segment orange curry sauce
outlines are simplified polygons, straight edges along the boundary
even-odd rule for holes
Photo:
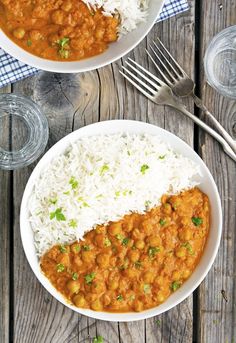
[[[78,60],[103,53],[107,48],[109,43],[117,40],[117,29],[119,21],[113,17],[105,17],[100,9],[96,11],[90,10],[81,0],[0,0],[0,27],[11,40],[24,49],[33,54],[46,59],[64,61]]]
[[[172,292],[176,291],[193,272],[203,252],[209,229],[210,212],[208,197],[197,188],[193,188],[176,196],[163,196],[161,206],[154,208],[144,214],[134,214],[127,215],[121,220],[105,226],[100,226],[86,234],[83,241],[64,246],[55,245],[41,259],[41,269],[55,287],[70,302],[81,308],[87,308],[97,311],[122,312],[140,311],[157,306],[166,300]]]

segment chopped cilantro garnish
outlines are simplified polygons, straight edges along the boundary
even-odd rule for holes
[[[104,164],[100,169],[100,175],[102,175],[109,170],[109,166],[106,164]]]
[[[111,241],[107,238],[105,238],[104,243],[105,246],[107,247],[111,246]]]
[[[75,219],[71,219],[69,222],[69,227],[76,228],[77,226],[77,221]]]
[[[83,202],[83,207],[90,207],[88,203],[87,202]]]
[[[77,280],[78,278],[78,273],[74,272],[73,274],[72,272],[72,278],[73,280]]]
[[[69,195],[70,193],[70,191],[67,191],[62,193],[65,195]]]
[[[65,266],[62,264],[57,264],[57,268],[56,266],[57,270],[57,272],[63,272],[65,270]]]
[[[140,170],[143,175],[145,174],[146,170],[150,169],[148,168],[150,167],[146,164],[145,164],[141,166]]]
[[[89,245],[84,245],[83,248],[85,251],[90,251],[91,249]]]
[[[61,221],[65,221],[66,219],[63,213],[62,212],[62,208],[57,208],[55,211],[50,213],[50,218],[51,220],[55,218],[57,219],[55,220]]]
[[[160,158],[158,159],[163,160],[165,157],[165,155],[162,155],[158,157]]]
[[[188,242],[184,243],[180,246],[186,247],[185,248],[188,250],[189,254],[193,255],[194,253],[194,252],[190,243]]]
[[[74,248],[76,252],[79,252],[81,248],[80,249],[80,245],[75,245]]]
[[[154,257],[156,253],[160,252],[160,248],[156,247],[149,247],[148,252],[149,257]]]
[[[149,294],[151,291],[150,285],[148,284],[144,284],[144,285],[143,289],[145,294]]]
[[[157,326],[160,326],[161,325],[161,321],[159,320],[155,320],[155,324],[156,322]]]
[[[134,264],[136,268],[139,268],[137,269],[141,268],[142,264],[141,261],[136,261]]]
[[[69,56],[69,52],[70,54],[69,50],[67,50],[70,39],[66,37],[65,37],[61,39],[59,39],[56,43],[58,44],[59,48],[58,52],[61,57],[64,58],[68,58]]]
[[[60,252],[62,253],[66,253],[67,251],[66,247],[62,245],[59,247]]]
[[[116,191],[115,193],[116,197],[119,197],[120,195],[120,191]]]
[[[87,284],[91,284],[95,277],[95,273],[93,271],[92,273],[85,275],[85,278],[84,276],[86,283]]]
[[[174,292],[175,291],[179,288],[180,288],[181,284],[179,283],[181,282],[176,281],[172,282],[171,287],[171,288]]]
[[[29,48],[32,44],[32,42],[29,38],[27,41],[27,45]]]
[[[57,198],[52,198],[54,199],[49,199],[49,203],[54,204],[58,203],[57,202]]]
[[[94,337],[93,342],[94,343],[103,343],[104,341],[102,336],[96,336],[98,337]]]
[[[149,207],[151,203],[151,201],[147,200],[145,202],[145,207],[148,208],[149,208]]]
[[[123,296],[120,294],[115,298],[119,301],[122,301],[123,300]]]
[[[128,239],[127,237],[122,240],[122,245],[127,245],[129,241],[129,237]]]
[[[192,221],[195,226],[198,226],[202,224],[203,223],[203,219],[199,217],[192,217]]]
[[[72,189],[76,189],[78,186],[78,182],[75,178],[75,177],[72,176],[69,181],[70,186],[71,184]]]
[[[134,299],[135,301],[135,295],[131,295],[129,298],[129,300],[133,301]]]
[[[159,222],[161,226],[164,226],[166,222],[166,220],[164,219],[160,219]]]
[[[127,153],[130,157],[131,154],[129,150],[127,150]]]
[[[124,239],[123,235],[119,234],[116,234],[116,238],[119,240],[123,240]]]

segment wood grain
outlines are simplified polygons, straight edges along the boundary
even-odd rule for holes
[[[236,262],[235,258],[236,236],[235,232],[236,226],[236,184],[235,180],[236,172],[236,166],[234,162],[224,154],[221,148],[211,137],[200,131],[199,138],[199,142],[200,152],[203,159],[209,168],[217,184],[219,190],[222,203],[223,215],[223,233],[219,252],[216,259],[213,267],[207,277],[201,285],[199,299],[200,318],[199,333],[199,342],[231,343],[235,341],[236,333]],[[201,41],[200,60],[202,61],[206,48],[215,34],[230,25],[236,24],[236,2],[224,0],[220,2],[203,0],[201,8]],[[236,138],[235,132],[236,118],[236,103],[220,95],[207,84],[204,76],[204,72],[201,65],[201,86],[200,90],[205,103],[209,109],[228,131]],[[203,13],[210,13],[207,16]],[[202,114],[200,115],[206,120]]]
[[[10,331],[9,333],[10,321],[10,262],[11,256],[10,251],[11,247],[10,242],[10,227],[12,215],[11,210],[11,172],[0,170],[0,239],[0,342],[8,342]],[[0,146],[2,146],[6,149],[10,149],[9,132],[10,128],[10,124],[5,121],[0,121],[0,139],[1,141]],[[0,93],[7,93],[11,91],[11,87],[10,86],[0,89]]]

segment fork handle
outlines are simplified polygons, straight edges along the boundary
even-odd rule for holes
[[[211,121],[230,146],[234,152],[235,154],[236,152],[236,142],[231,136],[217,120],[208,110],[204,104],[203,103],[201,99],[194,94],[192,96],[197,107],[198,107],[209,117]]]
[[[180,104],[176,101],[171,101],[168,105],[178,110],[194,121],[197,124],[212,136],[222,145],[223,149],[228,156],[230,156],[236,163],[236,155],[232,149],[223,137],[220,135],[209,126],[197,117],[190,112],[181,104]]]

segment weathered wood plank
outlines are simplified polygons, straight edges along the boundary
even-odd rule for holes
[[[32,343],[45,342],[67,342],[78,343],[78,335],[80,316],[68,309],[55,300],[40,284],[36,279],[28,264],[24,254],[20,237],[19,224],[19,213],[21,200],[25,185],[35,164],[35,163],[29,167],[14,172],[14,248],[14,291],[14,342],[28,342]],[[79,91],[79,86],[78,79],[73,75],[69,76],[65,75],[61,76],[47,73],[41,73],[41,74],[18,83],[13,88],[14,92],[21,93],[29,96],[39,104],[49,120],[50,134],[49,145],[53,144],[72,130],[74,112],[77,105],[77,95]]]
[[[208,135],[200,131],[199,139],[200,151],[202,157],[212,173],[219,190],[222,202],[224,223],[223,221],[223,234],[219,252],[213,267],[205,280],[200,286],[199,307],[200,311],[199,338],[199,342],[214,342],[219,343],[226,342],[230,343],[235,341],[236,333],[236,309],[235,305],[236,293],[236,267],[235,258],[236,236],[235,232],[236,226],[236,185],[235,181],[236,171],[235,163],[229,158],[224,153],[220,146]],[[201,42],[200,61],[202,61],[206,48],[215,34],[228,26],[236,23],[236,2],[232,1],[224,0],[220,2],[203,0],[201,8]],[[236,122],[236,102],[221,96],[207,84],[204,75],[203,69],[201,69],[201,94],[207,107],[230,133],[236,138],[235,126]]]
[[[12,216],[11,209],[11,172],[0,170],[0,224],[1,222],[0,231],[0,299],[0,342],[8,342],[9,337],[10,315],[10,251],[11,247],[10,244],[11,220]],[[0,118],[0,147],[6,149],[10,149],[9,133],[10,127],[10,123],[7,121]],[[11,88],[10,86],[0,89],[0,93],[6,93],[10,92]]]

